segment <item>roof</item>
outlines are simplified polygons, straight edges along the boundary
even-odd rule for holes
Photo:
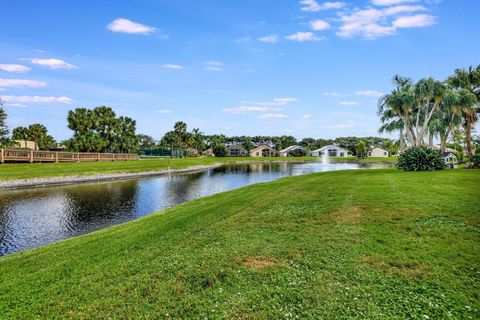
[[[296,145],[291,145],[293,146],[290,146],[280,151],[281,153],[286,152],[288,152],[299,148],[304,149],[304,147]]]
[[[378,146],[374,146],[376,147],[371,148],[371,150],[377,149],[388,152],[389,151],[385,149]]]
[[[229,149],[236,148],[241,149],[245,151],[245,150],[246,149],[241,146],[236,144],[232,144],[230,145],[229,145],[225,148]]]
[[[316,152],[320,152],[326,149],[330,148],[334,148],[343,150],[348,152],[348,150],[339,146],[333,145],[328,145],[323,147],[312,151],[313,153]]]
[[[452,152],[444,152],[442,153],[443,157],[447,157],[451,155],[455,157],[457,156]]]
[[[275,149],[267,145],[263,144],[261,145],[260,145],[256,147],[249,151],[252,152],[257,151],[257,149],[260,150],[267,149],[271,150],[276,151]]]

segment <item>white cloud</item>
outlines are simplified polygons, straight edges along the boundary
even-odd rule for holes
[[[269,114],[264,114],[260,116],[259,115],[259,119],[269,120],[284,119],[288,118],[288,116],[284,114],[277,114],[267,113]]]
[[[323,10],[335,9],[339,9],[345,6],[347,4],[344,2],[325,2],[324,4],[320,4],[315,0],[304,0],[300,1],[300,4],[303,5],[301,8],[302,11],[311,12],[315,12]]]
[[[336,92],[324,92],[324,95],[327,96],[341,97],[346,96],[346,95]]]
[[[399,17],[393,21],[393,26],[397,28],[405,28],[424,27],[429,26],[435,24],[436,20],[434,16],[429,15],[425,14],[418,14],[416,15]]]
[[[237,114],[242,114],[250,112],[261,112],[272,111],[273,109],[269,107],[249,106],[237,106],[239,107],[225,108],[221,110],[224,112],[225,112]]]
[[[208,66],[204,67],[204,70],[208,71],[217,72],[222,72],[223,70],[223,68],[219,67],[211,66]]]
[[[157,29],[156,28],[131,21],[132,20],[122,18],[118,18],[114,20],[114,21],[107,25],[107,29],[108,29],[114,32],[119,32],[133,34],[149,34],[155,31]]]
[[[251,37],[247,36],[246,37],[242,37],[234,39],[233,41],[237,43],[247,43],[251,41]]]
[[[169,109],[159,109],[155,111],[157,112],[155,113],[168,114],[173,112],[173,111]]]
[[[361,91],[356,91],[356,95],[368,97],[380,97],[384,95],[383,93],[375,90],[365,90]]]
[[[225,70],[223,68],[224,64],[224,63],[217,61],[207,61],[205,64],[204,70],[215,72],[221,72]]]
[[[404,19],[404,17],[399,17],[400,14],[413,13],[428,10],[425,7],[416,5],[400,5],[383,9],[369,8],[361,10],[359,8],[351,13],[341,15],[340,19],[342,23],[336,35],[347,38],[357,36],[367,39],[373,39],[384,36],[396,34],[398,28],[402,27],[412,27],[416,23],[425,26],[433,23],[434,17],[427,15],[420,15],[423,16],[410,19]]]
[[[176,64],[166,64],[162,66],[163,68],[170,69],[183,69],[183,66]]]
[[[283,98],[276,98],[271,101],[259,102],[243,101],[241,106],[235,107],[225,108],[221,110],[224,112],[226,112],[238,114],[242,114],[252,112],[281,111],[283,106],[299,101],[295,98],[285,97]]]
[[[320,31],[325,30],[330,28],[330,24],[324,20],[316,19],[318,20],[311,21],[310,24],[311,29],[316,31]]]
[[[302,119],[312,119],[313,117],[313,115],[309,114],[304,114],[302,117]]]
[[[256,39],[262,42],[269,43],[277,43],[279,41],[279,37],[276,35],[267,35],[269,36],[264,36]]]
[[[31,70],[29,67],[18,64],[0,64],[0,70],[7,72],[18,73],[25,73]]]
[[[70,104],[74,101],[72,99],[64,96],[60,97],[44,96],[2,96],[2,99],[8,104],[17,105],[40,104],[62,103],[63,104]]]
[[[52,58],[46,59],[39,58],[30,59],[32,63],[46,67],[50,69],[73,69],[77,67],[63,60],[59,59]]]
[[[37,88],[46,87],[47,83],[43,81],[36,80],[18,79],[8,79],[0,78],[0,87],[5,88]]]
[[[387,6],[396,5],[404,3],[411,3],[420,1],[418,0],[373,0],[370,2],[374,5],[381,6]]]
[[[286,97],[282,98],[276,98],[271,101],[263,102],[244,102],[242,103],[249,104],[265,106],[283,106],[291,103],[298,102],[298,99],[290,97]]]
[[[308,41],[317,41],[322,40],[322,38],[315,36],[315,34],[311,32],[299,32],[295,33],[284,37],[288,40],[301,42]]]
[[[225,65],[224,64],[223,62],[215,61],[207,61],[206,64],[212,66],[217,66],[221,67]]]
[[[339,103],[340,105],[349,106],[359,105],[359,103],[354,101],[340,101]]]

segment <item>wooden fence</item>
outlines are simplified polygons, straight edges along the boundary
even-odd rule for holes
[[[138,154],[108,153],[95,153],[73,152],[38,151],[34,150],[24,150],[4,149],[0,149],[0,163],[9,162],[52,162],[56,163],[61,162],[85,162],[108,161],[115,161],[138,160]]]

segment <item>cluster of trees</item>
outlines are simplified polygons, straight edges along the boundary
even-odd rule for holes
[[[117,117],[112,108],[104,106],[100,106],[93,109],[79,108],[69,112],[67,118],[68,126],[74,133],[73,137],[63,142],[68,150],[83,152],[115,152],[124,153],[135,152],[138,150],[139,142],[136,132],[136,121],[128,117]]]
[[[38,149],[43,150],[49,150],[57,148],[57,144],[55,140],[52,136],[48,134],[48,130],[45,126],[41,124],[36,123],[30,125],[27,127],[17,127],[12,130],[12,140],[23,140],[32,141],[36,144]]]
[[[372,137],[341,137],[334,139],[323,139],[305,138],[299,141],[294,137],[289,135],[277,136],[233,136],[229,137],[223,134],[217,135],[205,135],[196,127],[189,133],[186,122],[176,122],[173,130],[168,132],[162,137],[160,141],[156,141],[153,137],[146,135],[140,133],[137,137],[139,142],[140,150],[151,149],[159,149],[168,150],[172,148],[178,148],[183,149],[187,147],[192,147],[200,152],[208,148],[213,148],[214,154],[223,154],[226,145],[232,144],[236,144],[241,146],[248,151],[262,144],[268,145],[277,150],[281,150],[292,145],[300,145],[310,150],[318,149],[327,145],[335,144],[347,149],[354,155],[361,154],[365,154],[370,147],[379,146],[393,153],[398,152],[398,142],[388,138]],[[363,146],[362,150],[358,148],[359,144]]]
[[[432,78],[425,78],[415,82],[408,78],[395,76],[393,80],[396,87],[393,91],[380,99],[378,103],[378,113],[383,124],[379,132],[399,132],[399,148],[402,153],[406,147],[432,146],[435,138],[440,142],[441,152],[445,151],[449,141],[459,140],[463,131],[466,145],[467,154],[470,160],[473,155],[473,144],[472,131],[480,113],[480,64],[479,66],[455,70],[454,74],[444,81],[439,81]]]

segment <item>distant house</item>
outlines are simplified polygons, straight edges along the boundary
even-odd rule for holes
[[[348,150],[345,149],[338,146],[332,145],[328,145],[321,148],[315,150],[310,153],[311,156],[321,157],[325,154],[329,157],[348,157]]]
[[[214,148],[208,148],[207,150],[203,151],[202,155],[203,154],[205,156],[212,157],[214,156],[213,149]]]
[[[278,152],[280,157],[299,156],[303,156],[305,148],[301,146],[296,145],[290,146]]]
[[[379,147],[375,147],[370,150],[369,151],[367,155],[369,157],[389,157],[389,152],[386,150]]]
[[[238,157],[247,156],[248,153],[247,152],[244,148],[236,144],[233,144],[226,147],[227,155],[229,157]]]
[[[451,152],[445,152],[442,154],[445,161],[445,163],[449,169],[457,168],[458,167],[458,163],[457,158],[455,154]]]
[[[255,148],[250,151],[250,156],[253,157],[274,157],[279,155],[279,152],[269,146],[265,145],[261,145]]]
[[[197,150],[191,147],[187,147],[185,150],[185,155],[188,157],[198,157],[199,155]]]
[[[17,144],[17,148],[28,149],[34,150],[38,150],[37,144],[33,141],[21,140],[12,140]]]

